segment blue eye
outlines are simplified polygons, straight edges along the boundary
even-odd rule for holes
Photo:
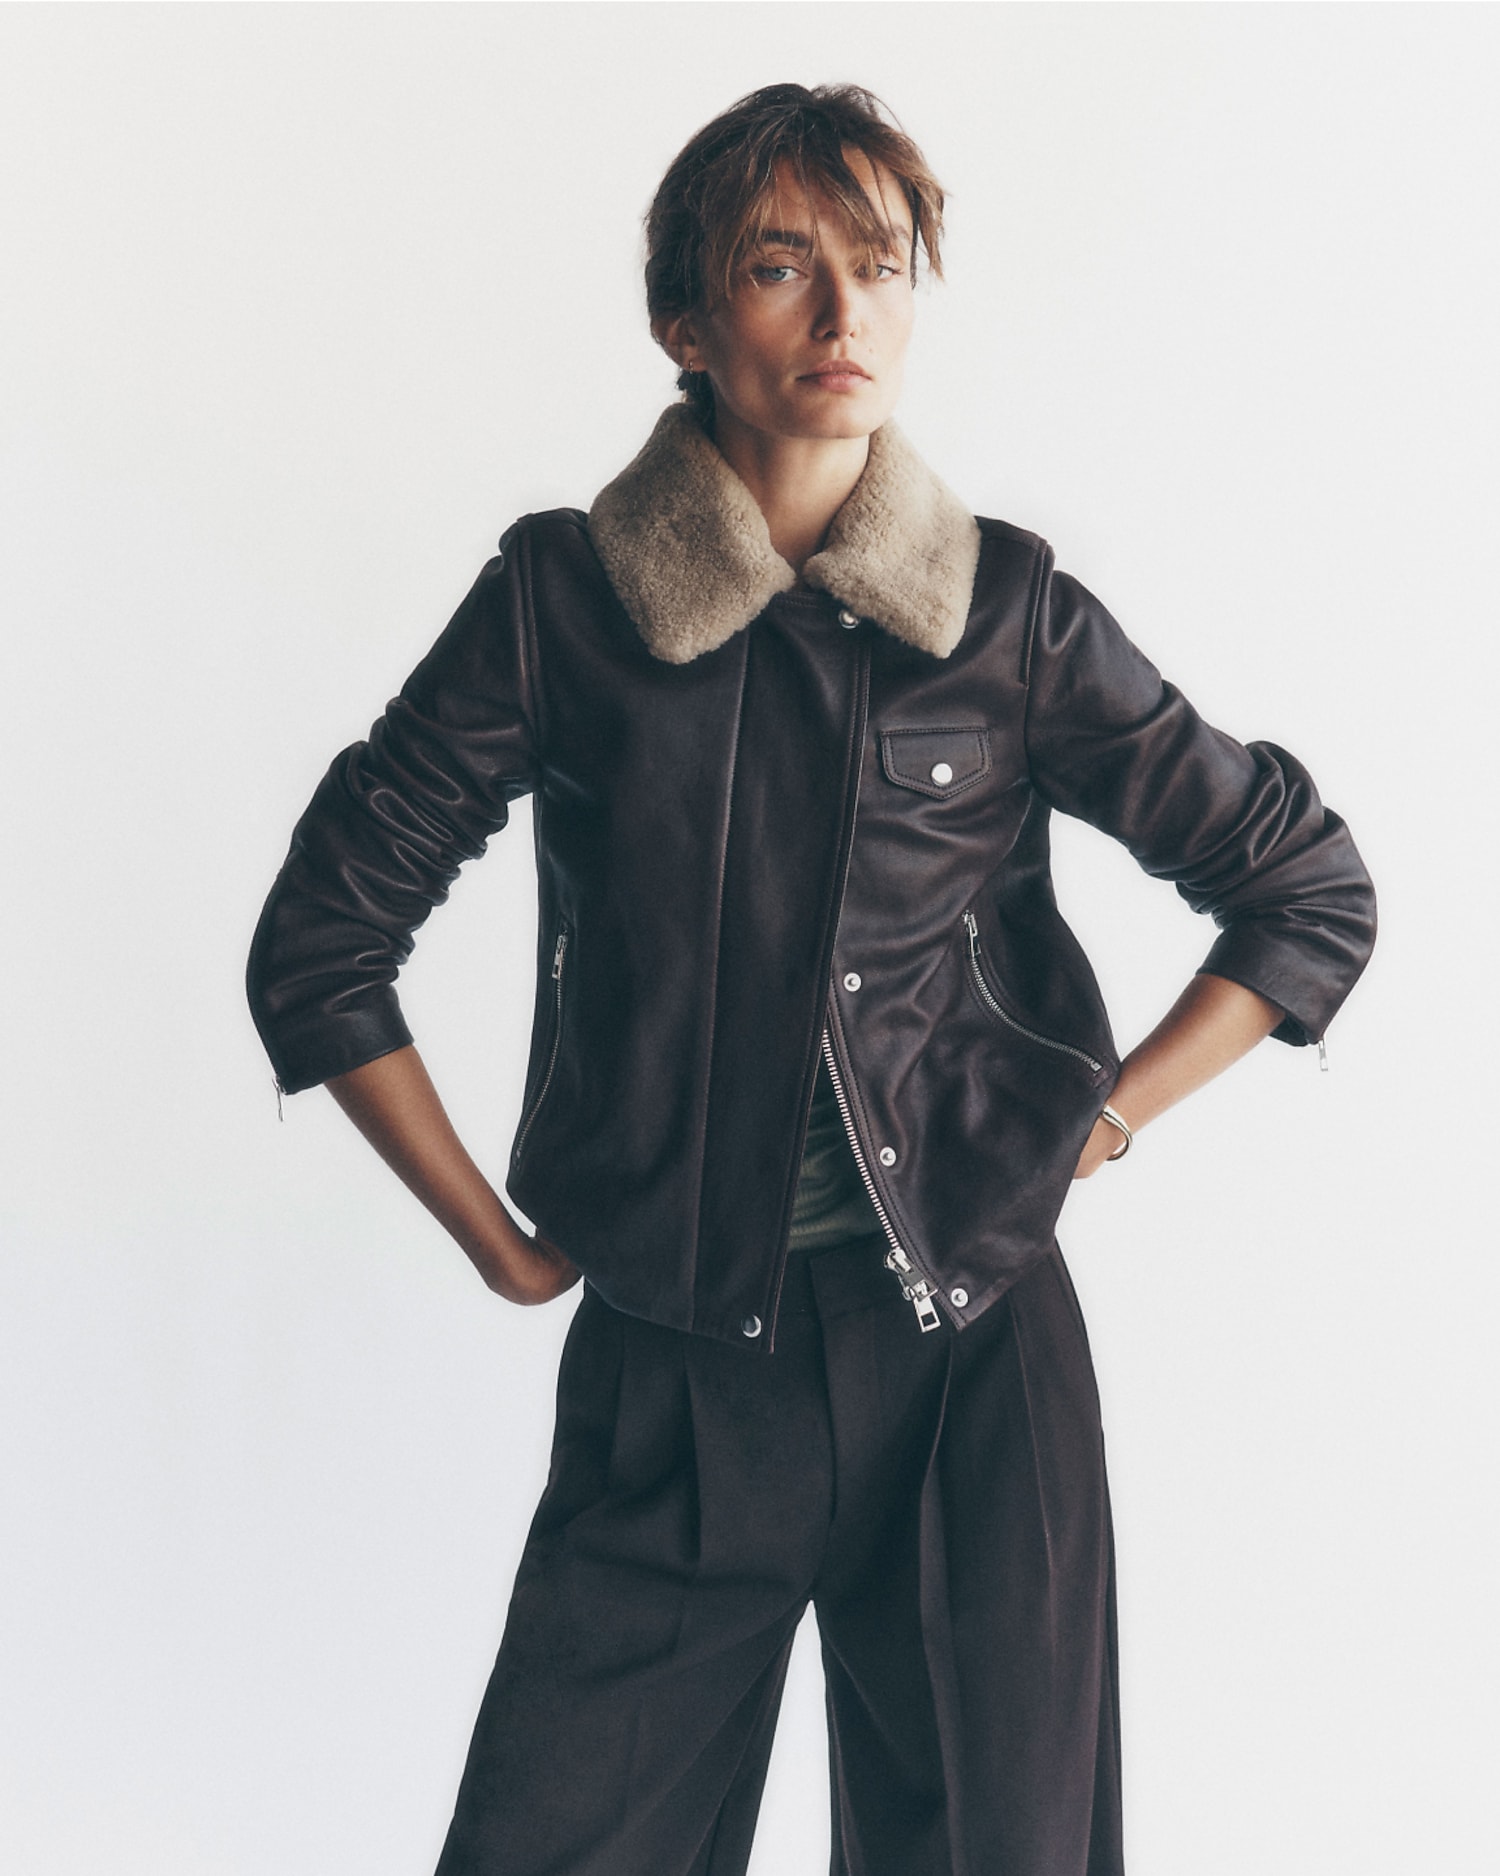
[[[780,284],[795,273],[795,268],[788,264],[777,265],[773,264],[758,264],[752,269],[753,276],[756,280],[774,284]]]

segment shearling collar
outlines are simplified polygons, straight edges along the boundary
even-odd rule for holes
[[[684,403],[665,410],[645,446],[628,467],[599,493],[588,516],[590,536],[613,586],[653,655],[679,665],[718,647],[760,614],[773,596],[796,585],[796,572],[774,551],[760,507]],[[888,423],[872,435],[866,469],[831,526],[826,546],[806,563],[802,578],[902,640],[941,659],[950,655],[964,631],[978,560],[980,537],[975,519],[923,462],[895,427]]]

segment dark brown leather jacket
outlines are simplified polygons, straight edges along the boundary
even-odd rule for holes
[[[1374,895],[1350,837],[1295,759],[1269,743],[1244,746],[1204,723],[1035,537],[996,521],[972,522],[891,430],[801,587],[773,553],[744,488],[679,408],[593,510],[530,515],[511,529],[449,626],[369,735],[337,757],[301,820],[257,931],[248,974],[252,1007],[282,1088],[296,1091],[409,1042],[392,983],[421,922],[523,793],[534,795],[540,905],[534,1027],[524,1108],[511,1155],[508,1192],[614,1306],[664,1324],[769,1349],[814,1071],[827,1060],[861,1168],[908,1286],[963,1327],[1047,1250],[1077,1157],[1118,1073],[1116,1050],[1093,973],[1053,902],[1047,820],[1054,807],[1104,829],[1222,928],[1202,968],[1257,990],[1287,1012],[1276,1035],[1295,1044],[1317,1039],[1364,964],[1374,937]]]

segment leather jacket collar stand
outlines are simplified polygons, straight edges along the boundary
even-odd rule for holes
[[[1362,969],[1374,936],[1374,896],[1351,839],[1296,760],[1271,744],[1242,745],[1204,723],[1033,534],[969,515],[890,426],[873,437],[869,467],[800,585],[773,550],[754,499],[680,405],[592,509],[529,516],[513,527],[442,635],[365,741],[337,757],[301,820],[258,927],[249,968],[251,1006],[284,1089],[305,1087],[409,1042],[393,986],[417,928],[522,794],[534,795],[540,914],[532,1045],[507,1190],[618,1309],[769,1352],[806,1118],[820,1056],[833,1074],[855,1154],[885,1227],[893,1269],[924,1315],[967,1326],[1047,1250],[1078,1154],[1118,1072],[1115,1048],[1094,976],[1052,898],[1047,819],[1055,807],[1108,831],[1222,928],[1202,968],[1253,987],[1283,1008],[1282,1040],[1316,1039]]]

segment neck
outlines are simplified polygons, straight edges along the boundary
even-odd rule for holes
[[[798,571],[821,547],[833,519],[852,492],[865,468],[869,447],[868,436],[828,439],[773,436],[747,427],[721,406],[715,418],[715,441],[722,455],[753,495],[764,516],[774,551]]]

